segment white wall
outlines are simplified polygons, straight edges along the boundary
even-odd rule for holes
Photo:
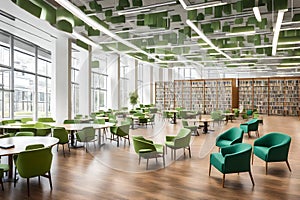
[[[116,54],[110,54],[107,60],[107,67],[108,65],[107,72],[108,76],[107,85],[107,108],[118,109],[119,107],[119,98],[120,94],[119,85],[120,76],[119,69],[119,56]]]

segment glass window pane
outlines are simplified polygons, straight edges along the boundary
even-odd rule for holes
[[[38,77],[38,93],[37,97],[38,111],[38,115],[39,117],[43,117],[47,116],[47,79],[43,77]]]
[[[8,66],[10,65],[10,36],[7,34],[0,32],[0,64],[2,64]]]
[[[24,42],[26,41],[21,41],[17,39],[16,38],[14,45],[15,43],[14,54],[14,65],[15,69],[18,69],[31,72],[35,72],[35,49],[33,45],[26,43]]]

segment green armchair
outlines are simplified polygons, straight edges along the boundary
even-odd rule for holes
[[[63,154],[65,158],[65,156],[64,145],[67,144],[68,146],[69,152],[70,154],[69,138],[68,132],[64,129],[66,128],[60,127],[56,127],[54,128],[53,129],[53,137],[58,138],[59,140],[59,142],[57,144],[57,152],[60,144],[61,146],[62,144],[63,150]]]
[[[110,127],[111,136],[111,140],[117,141],[117,145],[119,148],[119,141],[122,136],[123,138],[128,140],[129,145],[130,145],[130,141],[129,134],[130,124],[123,124],[125,125],[115,126]],[[124,140],[124,144],[125,146],[125,142]]]
[[[176,161],[176,150],[179,149],[183,149],[184,151],[184,157],[185,155],[185,149],[188,149],[189,151],[189,157],[191,158],[190,142],[191,136],[191,130],[186,128],[182,128],[176,136],[166,136],[166,140],[165,145],[171,149],[171,158],[173,158],[173,151],[174,153],[174,158]],[[166,152],[167,154],[167,150],[166,148]]]
[[[142,157],[148,160],[147,161],[146,169],[148,169],[148,165],[150,157],[151,158],[156,158],[156,162],[158,157],[162,157],[163,159],[163,166],[165,167],[164,147],[162,144],[154,144],[153,141],[145,139],[143,136],[133,136],[133,143],[135,151],[139,156],[139,164],[140,166],[141,157]]]
[[[198,130],[198,126],[194,125],[190,125],[189,126],[188,121],[184,120],[182,120],[183,129],[184,128],[190,129],[193,133],[194,131],[194,135],[198,135],[199,136]]]
[[[49,123],[56,122],[52,117],[51,117],[46,117],[42,118],[38,118],[38,122],[49,122],[47,123],[51,122]]]
[[[221,151],[217,153],[212,153],[210,156],[209,177],[211,173],[211,166],[213,165],[216,169],[222,173],[223,173],[222,185],[224,188],[225,178],[225,174],[233,173],[248,172],[250,176],[253,185],[254,187],[254,182],[251,171],[250,162],[252,147],[250,144],[243,143],[240,143],[221,148]]]
[[[87,127],[83,128],[80,132],[79,130],[76,134],[76,145],[77,147],[77,142],[83,142],[85,144],[86,152],[88,151],[88,144],[89,142],[93,142],[94,144],[94,148],[96,148],[96,144],[95,143],[97,139],[95,137],[95,129],[92,127]]]
[[[2,188],[2,192],[4,190],[3,181],[2,181],[4,174],[4,172],[8,172],[9,170],[9,165],[5,164],[0,164],[0,183]]]
[[[266,162],[266,173],[267,175],[268,163],[269,162],[283,162],[285,161],[290,172],[291,170],[288,160],[288,154],[291,141],[291,137],[289,135],[281,133],[272,132],[270,133],[265,135],[260,138],[256,139],[254,142],[254,148],[253,155],[255,155]],[[252,164],[253,162],[253,157],[252,159]]]
[[[218,146],[220,148],[232,145],[238,143],[242,143],[243,137],[243,130],[237,127],[233,127],[229,129],[220,134],[216,139],[216,146]]]
[[[251,137],[250,134],[251,131],[255,131],[257,137],[259,137],[259,130],[258,132],[259,123],[258,119],[252,119],[250,120],[245,123],[240,124],[240,128],[245,132],[243,133],[248,133],[248,136]]]
[[[43,176],[48,178],[49,180],[51,191],[52,189],[52,185],[51,176],[50,169],[51,171],[52,158],[53,156],[51,150],[52,146],[50,147],[41,148],[30,150],[26,150],[19,153],[16,161],[16,165],[18,172],[20,176],[27,179],[27,184],[28,196],[30,196],[29,183],[29,179],[33,177],[39,176]]]

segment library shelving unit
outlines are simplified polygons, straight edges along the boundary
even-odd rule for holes
[[[218,80],[217,83],[217,109],[220,110],[231,110],[231,108],[238,108],[237,103],[235,103],[233,99],[237,99],[236,84],[235,79],[225,79],[221,80]]]
[[[277,78],[270,78],[269,81],[269,115],[284,115],[284,99],[285,89],[284,84],[285,86],[285,82],[284,78],[279,79]]]
[[[242,108],[244,109],[253,109],[253,79],[251,78],[247,78],[249,79],[239,79],[238,91],[239,95],[239,105],[244,107]]]
[[[192,100],[191,110],[200,111],[202,112],[204,107],[204,80],[194,80],[192,81],[191,82],[191,93],[192,97],[191,102]]]
[[[296,78],[294,79],[290,78],[286,78],[285,81],[285,88],[284,111],[284,115],[295,116],[299,115],[298,114],[299,108],[299,102],[300,98],[299,89],[300,78]]]
[[[181,107],[190,110],[191,108],[191,81],[189,80],[176,80],[175,82],[174,80],[175,90],[175,107]]]
[[[174,109],[175,107],[175,95],[174,82],[165,82],[164,86],[165,90],[164,93],[165,91],[164,98],[164,108],[162,109]]]
[[[253,82],[253,104],[257,110],[259,114],[268,114],[268,106],[269,98],[268,93],[269,95],[268,79],[254,79]]]
[[[155,104],[158,109],[164,109],[164,95],[165,91],[164,86],[164,82],[156,82],[155,85]]]
[[[204,84],[205,88],[204,95],[204,110],[205,114],[211,113],[212,111],[217,110],[217,105],[218,107],[217,100],[217,80],[205,80]]]

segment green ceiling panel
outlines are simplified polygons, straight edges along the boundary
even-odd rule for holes
[[[144,20],[145,16],[145,14],[138,14],[137,16],[137,20]],[[179,14],[179,16],[180,16],[180,15]]]
[[[75,24],[73,14],[68,11],[62,7],[61,7],[56,10],[56,27],[60,30],[67,32],[72,33],[74,25]]]
[[[116,8],[117,11],[122,10],[124,10],[124,7],[123,6],[119,6],[119,4]]]
[[[132,5],[136,7],[140,7],[143,6],[143,1],[141,0],[132,0]]]
[[[257,22],[259,28],[261,29],[265,29],[267,25],[267,18],[263,18],[262,21],[263,22]]]
[[[243,10],[243,2],[241,1],[239,1],[233,4],[233,8],[238,12],[242,12]]]
[[[264,48],[257,48],[256,51],[257,54],[264,54]]]
[[[91,18],[107,29],[109,29],[109,25],[103,21],[101,20],[96,16],[92,16],[89,18]]]
[[[89,46],[85,43],[80,40],[77,39],[76,42],[77,46],[79,46],[87,50],[89,49]]]
[[[220,25],[221,27],[220,21],[215,21],[211,23],[211,27],[214,31],[219,30],[220,30]]]
[[[187,18],[191,20],[197,20],[197,10],[189,10],[187,13]]]
[[[35,16],[39,18],[40,18],[42,12],[42,8],[40,7],[28,0],[17,0],[16,3],[18,6]]]
[[[119,15],[121,16],[115,16],[111,17],[111,23],[114,24],[125,23],[125,16],[123,15]]]
[[[249,17],[247,21],[247,25],[257,25],[257,19],[254,17]]]
[[[102,11],[102,7],[100,3],[99,5],[95,0],[90,2],[89,1],[89,5],[92,10],[99,11],[101,12]]]
[[[230,32],[230,26],[228,25],[226,25],[222,27],[222,31],[225,32]]]
[[[117,4],[121,7],[130,7],[130,4],[128,0],[119,0],[119,4]]]
[[[99,36],[100,35],[100,31],[92,28],[93,27],[88,26],[87,30],[88,34],[88,36]]]
[[[199,13],[197,16],[197,19],[195,20],[200,21],[205,19],[205,15],[203,13]]]
[[[117,33],[117,35],[124,39],[131,37],[130,36],[129,32],[120,32],[122,33]],[[141,41],[139,40],[134,40],[134,42]]]
[[[117,44],[117,49],[120,51],[129,51],[133,49],[119,42]]]
[[[74,26],[84,26],[85,24],[82,20],[81,21],[78,17],[74,16]]]
[[[265,53],[267,56],[271,56],[272,54],[272,48],[271,47],[267,47],[266,49],[265,47]]]
[[[293,19],[292,17],[292,21],[300,21],[300,13],[298,14],[294,14]]]
[[[239,27],[233,27],[231,31],[233,33],[246,32],[250,31],[254,31],[254,26],[243,26]]]
[[[105,14],[106,19],[107,17],[111,17],[112,15],[112,10],[110,9],[111,10],[107,10],[104,12]]]
[[[96,61],[92,61],[91,63],[91,67],[94,68],[99,68],[100,67],[100,63],[97,59]]]
[[[201,29],[202,29],[204,33],[213,33],[214,32],[212,28],[211,29],[211,24],[201,24]]]
[[[42,0],[31,0],[32,2],[41,8],[42,8],[41,15],[40,13],[40,18],[47,21],[51,24],[54,25],[56,22],[56,9],[49,5],[49,4]]]
[[[278,42],[278,43],[285,42],[299,42],[300,41],[300,37],[296,36],[294,37],[279,37]]]
[[[213,13],[213,8],[211,7],[207,8],[205,8],[205,15],[212,15]]]
[[[261,39],[260,35],[255,35],[254,38],[254,45],[257,46],[261,45]]]
[[[223,6],[223,12],[227,15],[231,15],[232,13],[232,11],[231,4],[227,4]]]
[[[217,18],[221,18],[222,16],[223,7],[221,6],[218,6],[214,7],[214,16]]]
[[[137,21],[137,26],[144,26],[144,24],[145,26],[144,21]]]
[[[241,1],[243,2],[243,9],[251,8],[251,10],[254,6],[255,8],[255,0],[245,0]]]
[[[243,18],[239,18],[235,19],[235,24],[242,24],[243,22]]]
[[[191,37],[191,27],[187,26],[185,26],[184,29],[184,34],[189,37]]]
[[[181,22],[181,16],[179,15],[172,15],[171,17],[171,21],[174,22]]]

